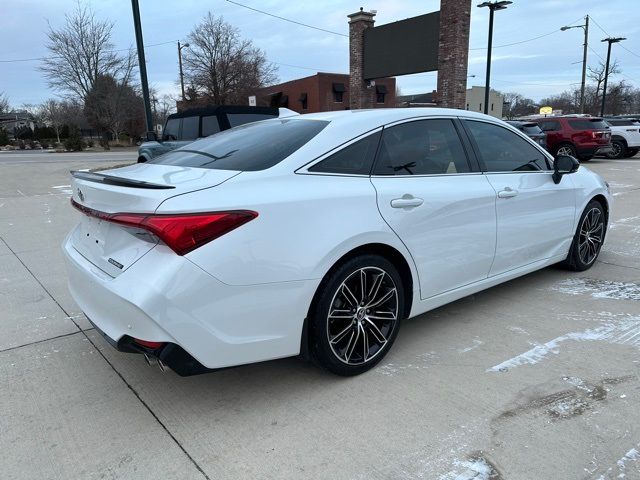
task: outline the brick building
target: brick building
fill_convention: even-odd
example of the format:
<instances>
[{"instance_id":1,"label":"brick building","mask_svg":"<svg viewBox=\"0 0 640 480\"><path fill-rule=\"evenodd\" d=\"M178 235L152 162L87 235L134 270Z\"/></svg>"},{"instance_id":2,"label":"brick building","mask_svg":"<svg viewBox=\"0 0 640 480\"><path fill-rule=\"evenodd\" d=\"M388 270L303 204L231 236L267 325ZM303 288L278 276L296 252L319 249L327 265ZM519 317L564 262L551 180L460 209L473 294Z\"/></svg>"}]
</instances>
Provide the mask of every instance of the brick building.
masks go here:
<instances>
[{"instance_id":1,"label":"brick building","mask_svg":"<svg viewBox=\"0 0 640 480\"><path fill-rule=\"evenodd\" d=\"M257 105L268 106L285 107L300 113L309 113L325 111L345 110L350 108L350 83L348 74L326 73L320 72L311 76L263 88L256 92ZM373 108L394 107L396 102L395 95L396 82L395 78L384 78L376 80L370 88L371 96L376 100L369 106Z\"/></svg>"}]
</instances>

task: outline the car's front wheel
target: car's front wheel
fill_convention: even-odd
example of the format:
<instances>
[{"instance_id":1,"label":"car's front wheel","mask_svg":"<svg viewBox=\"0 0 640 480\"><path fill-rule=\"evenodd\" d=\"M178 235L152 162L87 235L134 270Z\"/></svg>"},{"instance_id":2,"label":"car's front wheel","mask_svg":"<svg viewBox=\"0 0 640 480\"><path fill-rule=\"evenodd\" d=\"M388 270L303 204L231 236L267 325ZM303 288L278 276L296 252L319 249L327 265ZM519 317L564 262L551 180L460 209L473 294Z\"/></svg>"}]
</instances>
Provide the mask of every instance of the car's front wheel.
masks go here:
<instances>
[{"instance_id":1,"label":"car's front wheel","mask_svg":"<svg viewBox=\"0 0 640 480\"><path fill-rule=\"evenodd\" d=\"M333 373L345 376L357 375L368 370L378 363L388 351L396 338L404 309L404 292L401 277L393 264L383 257L368 254L349 259L338 267L323 280L310 311L309 321L311 354L316 363Z\"/></svg>"},{"instance_id":2,"label":"car's front wheel","mask_svg":"<svg viewBox=\"0 0 640 480\"><path fill-rule=\"evenodd\" d=\"M577 271L583 271L589 269L595 262L600 252L606 231L606 215L602 204L596 200L592 200L585 209L579 221L577 230L575 234L569 254L564 263L569 269Z\"/></svg>"}]
</instances>

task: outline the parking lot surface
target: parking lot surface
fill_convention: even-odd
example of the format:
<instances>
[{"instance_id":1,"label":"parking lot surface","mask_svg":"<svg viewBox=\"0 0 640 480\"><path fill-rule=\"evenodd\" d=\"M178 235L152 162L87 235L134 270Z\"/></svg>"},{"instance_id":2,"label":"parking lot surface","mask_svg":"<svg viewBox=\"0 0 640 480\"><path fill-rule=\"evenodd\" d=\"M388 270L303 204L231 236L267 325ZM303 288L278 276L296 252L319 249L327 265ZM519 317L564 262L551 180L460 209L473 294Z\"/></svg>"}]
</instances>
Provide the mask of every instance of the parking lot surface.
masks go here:
<instances>
[{"instance_id":1,"label":"parking lot surface","mask_svg":"<svg viewBox=\"0 0 640 480\"><path fill-rule=\"evenodd\" d=\"M297 359L286 359L185 378L147 366L141 356L116 352L93 330L68 293L60 245L79 215L70 206L69 170L135 162L135 151L104 153L53 154L37 153L0 153L0 477L4 479L147 479L456 479L640 479L640 156L625 160L592 160L587 166L603 175L613 189L615 201L608 240L596 265L583 274L552 267L493 288L405 322L393 349L375 370L354 378L335 377Z\"/></svg>"}]
</instances>

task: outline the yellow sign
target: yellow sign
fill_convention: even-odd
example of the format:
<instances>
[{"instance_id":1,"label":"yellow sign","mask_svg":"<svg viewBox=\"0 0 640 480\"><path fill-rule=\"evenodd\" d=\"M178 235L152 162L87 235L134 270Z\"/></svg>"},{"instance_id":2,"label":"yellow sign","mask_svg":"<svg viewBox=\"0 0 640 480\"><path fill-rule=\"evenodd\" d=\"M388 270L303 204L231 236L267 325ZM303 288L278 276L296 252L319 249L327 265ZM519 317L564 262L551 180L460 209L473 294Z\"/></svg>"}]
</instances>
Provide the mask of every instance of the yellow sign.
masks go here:
<instances>
[{"instance_id":1,"label":"yellow sign","mask_svg":"<svg viewBox=\"0 0 640 480\"><path fill-rule=\"evenodd\" d=\"M545 106L540 108L540 114L546 115L548 114L552 114L553 112L553 108L549 106Z\"/></svg>"}]
</instances>

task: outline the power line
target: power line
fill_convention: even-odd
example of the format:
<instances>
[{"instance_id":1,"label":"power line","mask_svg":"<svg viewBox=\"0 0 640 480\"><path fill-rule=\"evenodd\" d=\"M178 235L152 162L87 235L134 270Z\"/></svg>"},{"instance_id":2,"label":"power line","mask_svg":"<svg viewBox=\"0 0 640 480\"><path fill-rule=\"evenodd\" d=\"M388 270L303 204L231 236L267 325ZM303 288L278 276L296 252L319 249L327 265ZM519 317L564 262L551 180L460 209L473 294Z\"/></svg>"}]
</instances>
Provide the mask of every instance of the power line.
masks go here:
<instances>
[{"instance_id":1,"label":"power line","mask_svg":"<svg viewBox=\"0 0 640 480\"><path fill-rule=\"evenodd\" d=\"M294 20L290 19L277 15L261 10L252 7L232 0L226 0L227 2L259 13L291 23L317 30L336 35L344 37L348 37L348 35L341 33L322 28L307 24Z\"/></svg>"},{"instance_id":2,"label":"power line","mask_svg":"<svg viewBox=\"0 0 640 480\"><path fill-rule=\"evenodd\" d=\"M14 63L23 62L38 61L42 61L50 59L59 59L64 57L58 56L51 56L47 57L40 57L20 59L16 59L0 60L0 63ZM146 48L164 45L177 42L177 40L172 40L153 44L145 45L145 49ZM132 50L133 46L129 48L118 49L112 50L107 50L106 53L113 53Z\"/></svg>"},{"instance_id":3,"label":"power line","mask_svg":"<svg viewBox=\"0 0 640 480\"><path fill-rule=\"evenodd\" d=\"M553 87L566 86L577 85L580 83L578 82L567 83L557 84L548 84L534 83L518 82L498 79L494 78L493 80L504 83L516 84L517 85L538 86Z\"/></svg>"}]
</instances>

